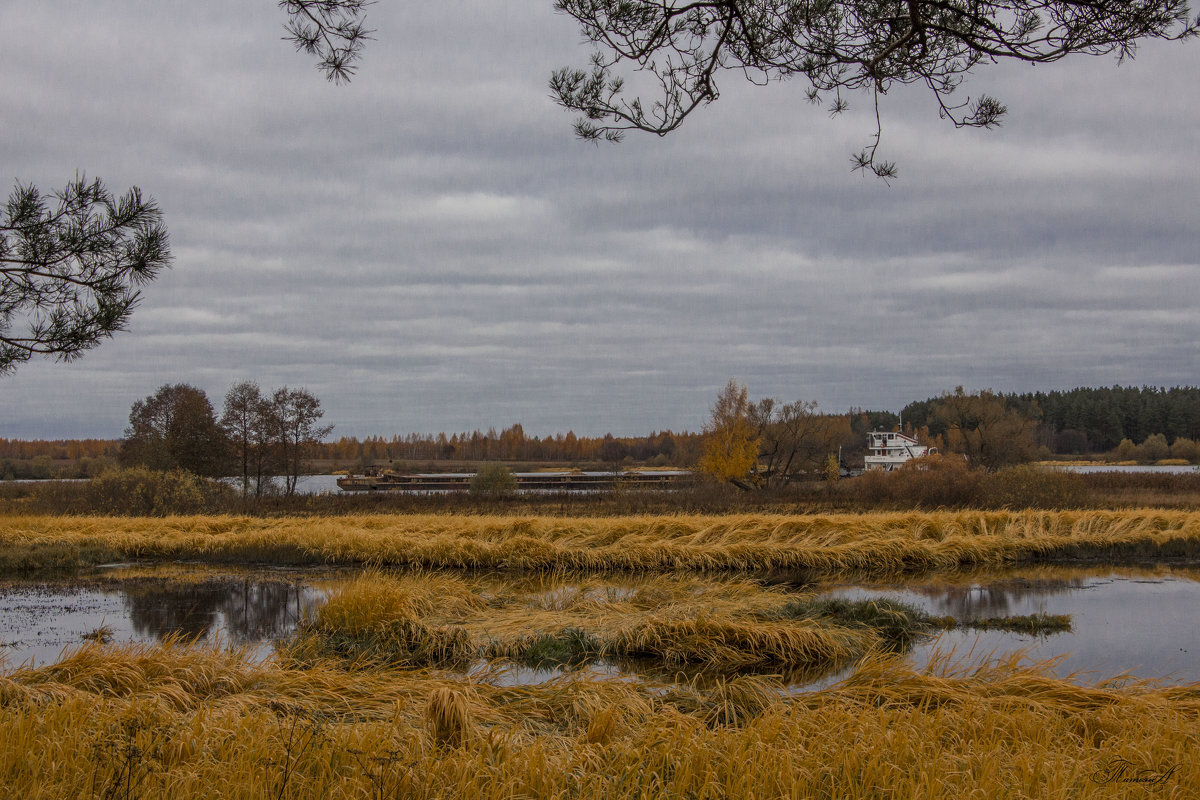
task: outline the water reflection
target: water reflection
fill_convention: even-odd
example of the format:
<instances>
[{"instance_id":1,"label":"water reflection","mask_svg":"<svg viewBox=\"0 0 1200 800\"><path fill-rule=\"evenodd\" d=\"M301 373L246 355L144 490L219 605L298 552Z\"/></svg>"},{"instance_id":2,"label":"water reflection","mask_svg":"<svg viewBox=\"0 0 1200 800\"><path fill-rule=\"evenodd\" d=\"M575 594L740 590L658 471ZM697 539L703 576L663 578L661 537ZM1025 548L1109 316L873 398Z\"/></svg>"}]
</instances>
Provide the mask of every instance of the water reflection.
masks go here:
<instances>
[{"instance_id":1,"label":"water reflection","mask_svg":"<svg viewBox=\"0 0 1200 800\"><path fill-rule=\"evenodd\" d=\"M916 644L905 656L920 667L952 647L957 652L1003 656L1022 650L1035 661L1062 656L1058 674L1086 671L1103 678L1129 671L1140 677L1185 682L1200 681L1200 627L1194 623L1200 603L1200 568L1173 566L1122 567L1046 565L867 582L822 584L820 593L852 599L890 597L963 622L989 617L1047 614L1070 614L1072 632L1039 637L999 631L955 630ZM83 580L0 582L0 669L54 662L65 646L78 646L84 636L102 626L111 629L114 643L158 640L172 634L245 646L264 658L272 649L272 642L290 634L299 620L314 613L337 579L356 573L315 570L240 570L231 567L159 566L112 568ZM608 576L485 576L472 579L493 606L515 605L537 611L569 608L590 616L613 602L643 603L648 609L707 588L741 597L747 591L748 579ZM701 666L672 666L653 659L607 659L582 666L582 671L654 685L688 682L699 686L737 673ZM487 668L487 679L507 685L545 682L563 676L562 669L536 670L499 661ZM758 670L796 686L826 685L844 675L847 665L826 665L828 669L802 669L781 674L779 665Z\"/></svg>"},{"instance_id":2,"label":"water reflection","mask_svg":"<svg viewBox=\"0 0 1200 800\"><path fill-rule=\"evenodd\" d=\"M1200 626L1195 625L1196 611L1200 606L1200 571L1195 566L1160 566L1141 567L1027 567L995 572L981 572L898 583L835 584L828 587L828 594L855 600L882 596L916 605L937 616L952 616L961 622L993 617L1040 614L1070 615L1072 631L1044 636L998 631L953 630L916 645L907 657L920 667L944 652L983 654L999 659L1020 652L1035 662L1062 657L1054 672L1062 677L1081 672L1081 679L1105 678L1129 672L1141 678L1179 682L1200 681Z\"/></svg>"},{"instance_id":3,"label":"water reflection","mask_svg":"<svg viewBox=\"0 0 1200 800\"><path fill-rule=\"evenodd\" d=\"M1016 615L1018 609L1026 607L1032 598L1043 598L1067 593L1084 588L1087 582L1082 577L1062 580L1002 580L993 584L952 586L915 586L910 588L913 593L926 599L934 614L938 616L952 616L961 621L966 621Z\"/></svg>"},{"instance_id":4,"label":"water reflection","mask_svg":"<svg viewBox=\"0 0 1200 800\"><path fill-rule=\"evenodd\" d=\"M829 676L842 676L849 667L849 663L831 663L805 667L784 668L780 666L721 670L705 664L666 664L659 660L646 658L606 657L592 659L580 664L534 667L506 660L479 661L463 674L478 682L499 686L534 686L565 678L599 678L620 680L653 686L665 686L685 684L701 690L718 687L739 676L755 675L777 679L782 685L797 685L809 688L833 682Z\"/></svg>"},{"instance_id":5,"label":"water reflection","mask_svg":"<svg viewBox=\"0 0 1200 800\"><path fill-rule=\"evenodd\" d=\"M239 580L213 581L196 584L157 581L141 583L124 589L124 601L134 632L140 637L161 639L169 635L205 638L218 631L231 643L238 644L279 638L294 629L298 621L316 608L324 594L301 584L274 580L244 578Z\"/></svg>"},{"instance_id":6,"label":"water reflection","mask_svg":"<svg viewBox=\"0 0 1200 800\"><path fill-rule=\"evenodd\" d=\"M0 582L0 663L5 668L53 663L66 647L77 646L102 626L110 634L109 640L116 644L162 640L169 636L247 647L254 658L270 654L273 642L291 633L300 619L313 613L327 595L328 575L280 570L241 571L196 567L166 567L144 568L120 566L83 579Z\"/></svg>"}]
</instances>

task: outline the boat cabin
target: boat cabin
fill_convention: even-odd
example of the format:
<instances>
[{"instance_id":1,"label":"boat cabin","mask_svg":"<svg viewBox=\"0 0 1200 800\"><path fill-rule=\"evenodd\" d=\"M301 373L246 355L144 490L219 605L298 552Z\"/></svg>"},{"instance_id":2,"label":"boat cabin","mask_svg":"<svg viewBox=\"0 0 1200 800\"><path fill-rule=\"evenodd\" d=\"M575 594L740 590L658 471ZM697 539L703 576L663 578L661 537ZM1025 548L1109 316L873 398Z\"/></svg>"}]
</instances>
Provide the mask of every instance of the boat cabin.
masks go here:
<instances>
[{"instance_id":1,"label":"boat cabin","mask_svg":"<svg viewBox=\"0 0 1200 800\"><path fill-rule=\"evenodd\" d=\"M868 435L868 448L864 461L866 470L879 469L889 471L897 468L909 460L929 454L930 448L919 443L915 438L899 432L871 431Z\"/></svg>"}]
</instances>

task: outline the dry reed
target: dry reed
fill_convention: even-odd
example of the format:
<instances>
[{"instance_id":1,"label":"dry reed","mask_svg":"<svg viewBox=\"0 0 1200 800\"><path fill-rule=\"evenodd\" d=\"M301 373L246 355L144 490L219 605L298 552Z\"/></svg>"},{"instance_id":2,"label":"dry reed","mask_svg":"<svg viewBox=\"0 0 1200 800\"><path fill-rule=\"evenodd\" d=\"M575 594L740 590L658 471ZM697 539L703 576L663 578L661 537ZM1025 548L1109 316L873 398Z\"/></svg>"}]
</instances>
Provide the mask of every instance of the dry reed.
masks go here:
<instances>
[{"instance_id":1,"label":"dry reed","mask_svg":"<svg viewBox=\"0 0 1200 800\"><path fill-rule=\"evenodd\" d=\"M483 604L463 582L444 576L419 574L393 577L369 570L338 587L310 620L302 620L295 636L279 648L282 658L305 664L333 657L360 667L380 665L395 666L424 666L453 663L469 657L472 651L469 635L459 627L425 625L419 618L430 613L434 608L460 610L481 608Z\"/></svg>"},{"instance_id":2,"label":"dry reed","mask_svg":"<svg viewBox=\"0 0 1200 800\"><path fill-rule=\"evenodd\" d=\"M438 687L431 691L425 709L424 717L432 740L439 745L454 747L461 746L470 740L471 719L466 698L462 692L446 687Z\"/></svg>"},{"instance_id":3,"label":"dry reed","mask_svg":"<svg viewBox=\"0 0 1200 800\"><path fill-rule=\"evenodd\" d=\"M479 568L542 572L561 570L620 571L733 570L742 571L784 570L893 572L1090 555L1195 555L1200 548L1200 511L1069 511L884 513L807 516L748 515L716 517L541 518L461 517L427 515L283 519L196 516L164 518L0 517L0 569L16 570L84 565L122 559L185 559L202 561L364 565L437 568Z\"/></svg>"},{"instance_id":4,"label":"dry reed","mask_svg":"<svg viewBox=\"0 0 1200 800\"><path fill-rule=\"evenodd\" d=\"M88 645L55 669L21 670L0 677L0 782L6 796L45 799L106 796L197 798L305 797L527 798L848 798L1100 798L1187 797L1200 780L1200 686L1165 688L1143 683L1082 685L1051 676L1047 665L1004 663L918 671L884 658L866 660L842 685L794 696L766 677L719 681L714 685L641 686L624 681L569 676L540 686L496 687L425 670L357 672L248 663L239 654L186 647L141 648ZM1150 781L1152 786L1120 781L1121 764Z\"/></svg>"},{"instance_id":5,"label":"dry reed","mask_svg":"<svg viewBox=\"0 0 1200 800\"><path fill-rule=\"evenodd\" d=\"M747 580L655 575L604 583L560 574L577 569L646 573L691 570L878 571L1002 563L1061 555L1193 552L1200 537L1200 514L1140 511L564 519L385 517L291 520L208 517L137 519L12 517L0 518L0 559L10 570L134 558L491 568L525 572L524 582L503 586L486 577L376 574L343 584L297 641L358 643L353 669L320 648L256 664L243 651L204 649L175 641L155 646L84 644L52 666L0 671L0 785L8 796L42 800L84 797L256 798L260 797L561 798L624 800L628 798L1093 798L1187 797L1200 782L1200 685L1167 687L1122 680L1087 685L1053 676L1050 664L936 664L926 672L871 654L839 686L795 695L770 676L707 677L690 683L570 672L540 685L514 686L428 668L441 657L395 659L449 641L462 652L519 650L520 641L576 626L613 651L637 652L675 663L779 665L875 650L873 630L771 616L794 596ZM1153 786L1122 781L1123 774L1157 780ZM358 657L378 646L389 658Z\"/></svg>"},{"instance_id":6,"label":"dry reed","mask_svg":"<svg viewBox=\"0 0 1200 800\"><path fill-rule=\"evenodd\" d=\"M460 664L471 658L506 658L536 666L582 663L597 658L647 658L666 665L697 665L720 670L779 667L793 669L844 663L884 643L882 632L859 624L852 628L834 618L790 620L780 611L797 596L750 580L650 575L626 581L617 592L596 579L546 576L534 581L509 581L430 574L393 575L371 571L337 586L324 606L279 648L280 657L299 665L334 658L358 668L385 665L396 667Z\"/></svg>"}]
</instances>

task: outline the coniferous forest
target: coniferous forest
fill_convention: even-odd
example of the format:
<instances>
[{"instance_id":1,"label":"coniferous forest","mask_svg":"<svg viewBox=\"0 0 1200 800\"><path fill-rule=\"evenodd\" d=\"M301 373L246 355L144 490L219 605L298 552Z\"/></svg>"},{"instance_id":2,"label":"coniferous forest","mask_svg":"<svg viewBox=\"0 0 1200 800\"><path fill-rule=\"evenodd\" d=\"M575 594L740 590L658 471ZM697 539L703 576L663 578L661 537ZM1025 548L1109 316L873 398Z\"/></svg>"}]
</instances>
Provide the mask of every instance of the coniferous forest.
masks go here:
<instances>
[{"instance_id":1,"label":"coniferous forest","mask_svg":"<svg viewBox=\"0 0 1200 800\"><path fill-rule=\"evenodd\" d=\"M1150 436L1161 435L1170 444L1179 439L1196 440L1200 437L1200 388L1192 386L1162 387L1128 387L1115 386L1103 388L1084 387L1061 391L998 394L1012 408L1040 423L1039 442L1056 454L1106 453L1117 449L1123 440L1143 444ZM927 427L932 435L945 434L945 427L933 411L941 397L910 403L902 412L903 420L917 428Z\"/></svg>"}]
</instances>

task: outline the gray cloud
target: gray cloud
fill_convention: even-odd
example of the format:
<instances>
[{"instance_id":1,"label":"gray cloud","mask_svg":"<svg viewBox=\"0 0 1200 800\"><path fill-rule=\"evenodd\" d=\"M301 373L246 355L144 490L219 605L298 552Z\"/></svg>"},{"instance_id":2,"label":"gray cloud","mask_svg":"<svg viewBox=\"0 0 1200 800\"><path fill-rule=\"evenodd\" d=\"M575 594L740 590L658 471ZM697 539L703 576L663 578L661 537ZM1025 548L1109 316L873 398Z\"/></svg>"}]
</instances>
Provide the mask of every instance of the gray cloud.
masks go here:
<instances>
[{"instance_id":1,"label":"gray cloud","mask_svg":"<svg viewBox=\"0 0 1200 800\"><path fill-rule=\"evenodd\" d=\"M818 400L824 408L894 408L956 386L1022 390L1119 383L1196 384L1200 262L1196 256L1197 109L1187 102L1200 51L1195 45L1147 46L1131 64L1086 58L1034 70L1003 65L977 74L964 90L995 93L1012 108L1003 129L955 132L917 89L898 90L884 100L884 147L902 171L892 187L850 173L848 155L868 142L873 122L863 99L837 120L805 103L801 85L751 86L724 75L722 98L667 139L632 136L615 148L572 141L569 116L550 103L545 79L554 67L586 62L576 31L546 3L378 3L369 14L377 33L352 84L335 88L280 38L282 19L274 3L138 4L113 0L50 0L0 9L4 120L0 159L9 177L53 189L83 169L119 190L134 183L160 201L171 229L177 266L148 288L130 329L74 364L31 363L0 384L0 436L119 436L131 403L166 382L195 382L217 400L235 380L306 386L320 396L339 434L500 428L519 420L530 433L699 429L716 392L731 376L748 383L753 394Z\"/></svg>"}]
</instances>

